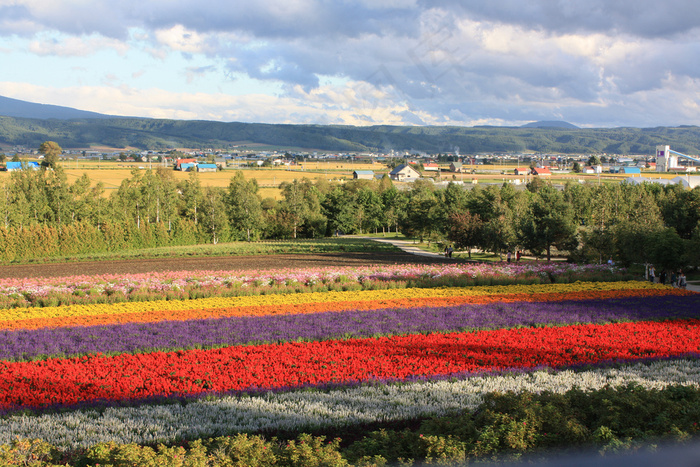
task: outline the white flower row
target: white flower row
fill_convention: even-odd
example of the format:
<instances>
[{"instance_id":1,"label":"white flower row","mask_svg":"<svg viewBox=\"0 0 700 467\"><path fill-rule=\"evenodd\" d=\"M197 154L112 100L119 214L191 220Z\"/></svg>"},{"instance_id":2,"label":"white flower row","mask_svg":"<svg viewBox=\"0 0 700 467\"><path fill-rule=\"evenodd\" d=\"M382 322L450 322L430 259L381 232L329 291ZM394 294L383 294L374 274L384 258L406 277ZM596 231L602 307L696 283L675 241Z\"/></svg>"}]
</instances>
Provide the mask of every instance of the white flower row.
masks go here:
<instances>
[{"instance_id":1,"label":"white flower row","mask_svg":"<svg viewBox=\"0 0 700 467\"><path fill-rule=\"evenodd\" d=\"M153 443L265 430L287 430L300 432L314 428L346 426L371 422L398 420L441 415L456 411L475 408L482 402L484 394L494 392L550 392L563 393L575 387L584 390L600 389L606 385L617 386L636 383L650 389L660 389L671 384L700 386L700 360L684 359L680 360L632 364L621 367L574 372L569 370L557 372L539 371L522 374L476 377L454 381L435 381L355 387L324 391L309 390L251 396L211 398L185 404L152 405L127 408L109 408L103 411L85 410L36 416L16 415L0 419L0 444L7 444L17 437L42 439L60 448L88 447L101 442L113 441L119 443Z\"/></svg>"}]
</instances>

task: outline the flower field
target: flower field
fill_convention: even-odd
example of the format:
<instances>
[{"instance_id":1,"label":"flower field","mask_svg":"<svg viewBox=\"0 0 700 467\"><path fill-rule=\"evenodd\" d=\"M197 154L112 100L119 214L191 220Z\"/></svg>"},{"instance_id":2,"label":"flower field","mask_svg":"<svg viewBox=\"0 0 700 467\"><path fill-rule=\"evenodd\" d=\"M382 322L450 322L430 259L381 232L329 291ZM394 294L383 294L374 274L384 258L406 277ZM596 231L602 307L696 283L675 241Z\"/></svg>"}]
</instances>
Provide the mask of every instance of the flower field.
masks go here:
<instances>
[{"instance_id":1,"label":"flower field","mask_svg":"<svg viewBox=\"0 0 700 467\"><path fill-rule=\"evenodd\" d=\"M487 393L589 390L634 383L650 389L679 384L700 387L700 294L641 281L586 282L574 280L591 272L579 267L542 265L541 270L503 267L477 271L475 266L424 267L400 266L378 269L286 271L252 275L221 273L166 274L143 277L64 278L42 283L4 281L0 289L19 296L92 291L93 300L53 306L5 307L0 313L0 445L18 438L39 438L65 451L88 447L104 442L153 444L240 433L301 432L425 418L476 408ZM203 298L177 299L166 292L186 288L189 281L230 292L207 293ZM461 277L488 279L492 285L428 287L427 280L443 286L445 276L457 281ZM387 287L348 287L344 290L314 290L312 286L325 283L362 284L371 280ZM266 293L263 288L284 283L307 287L296 293ZM135 286L156 294L141 302L127 299ZM110 302L93 299L119 289L122 299ZM521 282L526 277L550 280ZM256 293L237 293L247 288L255 288Z\"/></svg>"}]
</instances>

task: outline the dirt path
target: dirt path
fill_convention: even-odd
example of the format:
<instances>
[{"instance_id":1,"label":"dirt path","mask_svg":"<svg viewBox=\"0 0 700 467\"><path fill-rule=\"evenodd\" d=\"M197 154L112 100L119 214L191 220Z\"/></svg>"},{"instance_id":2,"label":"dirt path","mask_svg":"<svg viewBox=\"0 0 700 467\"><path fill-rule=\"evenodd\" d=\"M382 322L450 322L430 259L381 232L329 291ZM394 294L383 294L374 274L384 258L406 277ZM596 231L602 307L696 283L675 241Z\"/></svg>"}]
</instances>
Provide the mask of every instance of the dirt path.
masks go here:
<instances>
[{"instance_id":1,"label":"dirt path","mask_svg":"<svg viewBox=\"0 0 700 467\"><path fill-rule=\"evenodd\" d=\"M126 274L189 270L193 271L212 270L267 270L274 269L380 265L411 263L422 264L444 263L445 259L438 256L433 257L419 256L404 252L388 253L362 252L307 255L232 256L210 257L187 257L148 259L133 259L114 261L100 261L69 263L14 265L0 266L0 278L57 277L80 275Z\"/></svg>"}]
</instances>

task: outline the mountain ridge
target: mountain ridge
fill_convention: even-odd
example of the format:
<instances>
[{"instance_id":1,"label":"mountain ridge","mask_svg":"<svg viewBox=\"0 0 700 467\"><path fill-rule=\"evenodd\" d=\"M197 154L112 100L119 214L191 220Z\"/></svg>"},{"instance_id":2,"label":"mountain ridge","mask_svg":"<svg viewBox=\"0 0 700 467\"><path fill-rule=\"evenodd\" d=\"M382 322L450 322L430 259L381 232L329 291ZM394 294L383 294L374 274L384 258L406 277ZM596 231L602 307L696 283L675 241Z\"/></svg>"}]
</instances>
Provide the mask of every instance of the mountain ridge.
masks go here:
<instances>
[{"instance_id":1,"label":"mountain ridge","mask_svg":"<svg viewBox=\"0 0 700 467\"><path fill-rule=\"evenodd\" d=\"M86 118L115 118L115 117L95 112L81 110L70 107L30 102L3 96L0 96L0 115L18 118L49 119L57 119L64 120Z\"/></svg>"},{"instance_id":2,"label":"mountain ridge","mask_svg":"<svg viewBox=\"0 0 700 467\"><path fill-rule=\"evenodd\" d=\"M700 128L693 126L646 128L578 128L565 122L553 127L551 122L532 122L541 126L507 127L411 126L381 125L361 127L348 125L275 124L177 120L111 116L62 107L31 104L26 112L51 111L55 118L36 118L12 116L0 116L0 147L19 146L36 149L45 141L55 141L65 149L99 147L151 150L162 150L178 148L206 148L229 149L235 152L242 142L273 147L334 152L388 152L392 150L431 154L446 153L466 154L493 153L533 153L586 154L655 154L655 145L668 144L678 151L687 154L698 154L700 150ZM16 113L22 101L0 97L0 115L13 105Z\"/></svg>"}]
</instances>

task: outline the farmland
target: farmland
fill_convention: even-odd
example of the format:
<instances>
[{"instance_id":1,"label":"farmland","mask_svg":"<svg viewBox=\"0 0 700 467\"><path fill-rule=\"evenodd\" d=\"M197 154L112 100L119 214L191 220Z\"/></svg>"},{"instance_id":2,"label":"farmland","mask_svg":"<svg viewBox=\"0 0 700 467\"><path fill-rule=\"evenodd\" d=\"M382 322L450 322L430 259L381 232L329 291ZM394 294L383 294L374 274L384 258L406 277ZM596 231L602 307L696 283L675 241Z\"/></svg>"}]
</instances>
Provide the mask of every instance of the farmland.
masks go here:
<instances>
[{"instance_id":1,"label":"farmland","mask_svg":"<svg viewBox=\"0 0 700 467\"><path fill-rule=\"evenodd\" d=\"M202 186L226 188L237 171L241 171L248 180L253 179L257 181L262 198L272 198L280 201L282 196L278 186L282 183L304 178L340 183L353 178L353 170L370 170L379 175L390 172L386 165L378 163L353 163L345 161L311 161L284 168L230 168L215 172L204 172L198 174ZM162 166L156 163L118 162L108 161L64 160L61 164L71 184L85 174L92 182L93 186L100 182L105 187L105 197L119 187L123 180L130 178L133 170L157 169ZM532 177L513 175L514 165L492 165L472 166L479 171L475 174L461 173L450 173L446 164L440 173L424 173L424 176L440 182L456 181L470 185L477 184L527 183ZM561 184L571 181L594 183L614 183L627 178L625 174L605 174L601 176L586 174L564 173L551 176L552 183ZM172 175L176 181L183 181L188 179L190 173L172 170ZM655 178L673 178L676 174L666 174L650 173ZM0 182L9 176L9 172L0 172Z\"/></svg>"},{"instance_id":2,"label":"farmland","mask_svg":"<svg viewBox=\"0 0 700 467\"><path fill-rule=\"evenodd\" d=\"M330 181L339 181L353 179L353 170L372 170L378 173L387 173L388 169L381 163L368 164L341 162L309 162L290 168L248 168L240 169L247 179L256 179L260 189L260 193L263 198L281 199L281 193L278 188L281 182L288 182L305 177L312 180L322 179ZM105 189L105 195L109 196L112 191L118 189L122 181L132 176L131 172L136 169L148 169L157 170L158 164L118 162L76 161L67 160L61 163L70 184L85 174L89 177L93 184L102 183ZM221 187L227 187L237 169L227 169L222 171L198 174L202 186ZM188 180L189 172L175 171L170 168L176 181ZM0 172L0 181L10 176L9 172Z\"/></svg>"},{"instance_id":3,"label":"farmland","mask_svg":"<svg viewBox=\"0 0 700 467\"><path fill-rule=\"evenodd\" d=\"M401 255L401 263L330 265L279 268L272 254L238 269L230 258L229 269L152 270L144 273L104 273L0 279L0 349L0 461L32 452L46 462L74 465L232 465L235 460L256 458L259 465L366 465L431 460L445 463L490 458L511 460L530 453L541 455L571 448L634 449L650 442L696 437L700 386L700 294L636 279L624 270L606 265L549 264L536 262L483 264L437 261L433 264L415 264ZM655 410L638 411L622 420L610 416L641 400L654 400ZM598 397L607 400L608 414L595 415Z\"/></svg>"}]
</instances>

